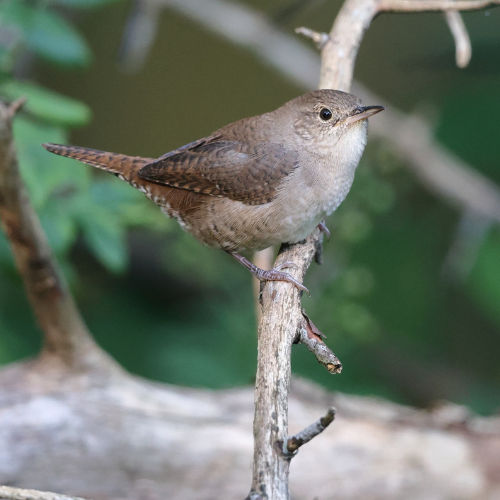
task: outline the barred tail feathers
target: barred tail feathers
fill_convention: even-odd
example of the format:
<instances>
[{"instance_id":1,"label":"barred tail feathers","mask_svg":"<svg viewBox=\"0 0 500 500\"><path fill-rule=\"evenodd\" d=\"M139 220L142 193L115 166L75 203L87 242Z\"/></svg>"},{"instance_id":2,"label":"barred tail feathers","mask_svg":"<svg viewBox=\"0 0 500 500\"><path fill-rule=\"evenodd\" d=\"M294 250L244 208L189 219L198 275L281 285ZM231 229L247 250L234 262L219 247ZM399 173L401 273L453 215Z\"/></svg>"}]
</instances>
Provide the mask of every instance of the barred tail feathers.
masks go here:
<instances>
[{"instance_id":1,"label":"barred tail feathers","mask_svg":"<svg viewBox=\"0 0 500 500\"><path fill-rule=\"evenodd\" d=\"M76 146L70 146L47 143L42 145L46 150L57 155L75 159L84 163L117 175L126 181L133 182L138 170L147 163L152 162L154 159L130 156L122 154L107 152L94 149Z\"/></svg>"}]
</instances>

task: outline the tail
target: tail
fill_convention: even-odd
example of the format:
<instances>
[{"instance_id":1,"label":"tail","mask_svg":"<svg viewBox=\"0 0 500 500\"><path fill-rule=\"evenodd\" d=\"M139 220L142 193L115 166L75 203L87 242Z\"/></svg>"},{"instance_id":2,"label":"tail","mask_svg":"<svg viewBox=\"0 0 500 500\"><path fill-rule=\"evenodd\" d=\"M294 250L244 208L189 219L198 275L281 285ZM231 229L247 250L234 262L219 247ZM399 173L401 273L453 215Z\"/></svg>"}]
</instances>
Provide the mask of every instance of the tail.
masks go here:
<instances>
[{"instance_id":1,"label":"tail","mask_svg":"<svg viewBox=\"0 0 500 500\"><path fill-rule=\"evenodd\" d=\"M141 157L137 157L114 153L76 146L69 146L47 143L42 146L50 152L59 155L75 159L87 164L114 174L118 176L127 182L134 183L138 172L144 165L153 161L155 159Z\"/></svg>"}]
</instances>

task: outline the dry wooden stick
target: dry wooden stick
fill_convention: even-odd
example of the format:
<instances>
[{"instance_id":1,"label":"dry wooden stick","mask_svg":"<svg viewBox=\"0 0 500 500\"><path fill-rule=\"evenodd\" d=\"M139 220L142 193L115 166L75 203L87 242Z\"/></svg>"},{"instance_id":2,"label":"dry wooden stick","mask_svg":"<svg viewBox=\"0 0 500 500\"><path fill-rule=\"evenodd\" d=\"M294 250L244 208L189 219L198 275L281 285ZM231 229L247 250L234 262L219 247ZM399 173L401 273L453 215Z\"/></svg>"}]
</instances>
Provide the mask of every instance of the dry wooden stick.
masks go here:
<instances>
[{"instance_id":1,"label":"dry wooden stick","mask_svg":"<svg viewBox=\"0 0 500 500\"><path fill-rule=\"evenodd\" d=\"M471 41L460 12L454 11L447 11L444 13L446 21L455 41L456 53L455 57L457 66L460 68L464 68L470 63L472 52Z\"/></svg>"},{"instance_id":2,"label":"dry wooden stick","mask_svg":"<svg viewBox=\"0 0 500 500\"><path fill-rule=\"evenodd\" d=\"M335 417L336 411L332 406L324 416L295 435L289 438L287 441L283 451L285 455L290 455L290 457L296 454L299 448L311 440L325 430L333 421Z\"/></svg>"}]
</instances>

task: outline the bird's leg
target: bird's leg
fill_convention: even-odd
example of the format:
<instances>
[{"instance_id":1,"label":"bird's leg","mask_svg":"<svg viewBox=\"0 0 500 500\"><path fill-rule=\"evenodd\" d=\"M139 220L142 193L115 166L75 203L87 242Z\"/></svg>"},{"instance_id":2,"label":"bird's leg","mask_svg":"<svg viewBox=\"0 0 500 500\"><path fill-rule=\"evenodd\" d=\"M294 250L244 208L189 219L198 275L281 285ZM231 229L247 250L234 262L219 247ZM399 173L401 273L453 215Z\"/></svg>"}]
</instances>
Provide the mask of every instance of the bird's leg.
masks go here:
<instances>
[{"instance_id":1,"label":"bird's leg","mask_svg":"<svg viewBox=\"0 0 500 500\"><path fill-rule=\"evenodd\" d=\"M246 258L238 253L228 252L229 254L245 267L260 281L284 281L289 282L296 286L300 291L306 291L309 295L309 290L289 274L278 269L265 270L258 267Z\"/></svg>"},{"instance_id":2,"label":"bird's leg","mask_svg":"<svg viewBox=\"0 0 500 500\"><path fill-rule=\"evenodd\" d=\"M328 239L330 239L331 235L331 234L327 226L326 225L325 221L321 221L318 225L319 230L325 234Z\"/></svg>"}]
</instances>

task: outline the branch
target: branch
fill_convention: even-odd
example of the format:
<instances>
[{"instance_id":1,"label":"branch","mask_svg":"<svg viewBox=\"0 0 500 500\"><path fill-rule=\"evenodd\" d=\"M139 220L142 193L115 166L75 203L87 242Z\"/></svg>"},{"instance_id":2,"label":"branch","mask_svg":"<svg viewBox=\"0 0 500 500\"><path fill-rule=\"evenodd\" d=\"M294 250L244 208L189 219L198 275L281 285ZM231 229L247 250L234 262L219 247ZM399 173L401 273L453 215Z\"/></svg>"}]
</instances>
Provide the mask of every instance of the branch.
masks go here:
<instances>
[{"instance_id":1,"label":"branch","mask_svg":"<svg viewBox=\"0 0 500 500\"><path fill-rule=\"evenodd\" d=\"M23 101L17 101L8 106L0 101L0 223L9 240L17 267L22 277L28 297L44 336L44 345L43 354L55 356L65 364L80 368L95 366L110 368L116 366L107 355L96 346L77 309L54 259L38 218L31 205L24 185L21 179L12 133L12 120L22 106Z\"/></svg>"},{"instance_id":2,"label":"branch","mask_svg":"<svg viewBox=\"0 0 500 500\"><path fill-rule=\"evenodd\" d=\"M447 11L444 15L455 42L456 52L456 63L459 68L465 68L469 63L471 58L472 52L471 42L464 22L460 13L456 11Z\"/></svg>"},{"instance_id":3,"label":"branch","mask_svg":"<svg viewBox=\"0 0 500 500\"><path fill-rule=\"evenodd\" d=\"M305 345L309 351L313 353L320 364L321 364L332 374L339 374L342 370L342 364L337 357L323 341L324 336L306 314L303 311L303 323L299 329L298 342Z\"/></svg>"},{"instance_id":4,"label":"branch","mask_svg":"<svg viewBox=\"0 0 500 500\"><path fill-rule=\"evenodd\" d=\"M462 11L479 10L493 6L500 5L500 0L376 0L378 5L377 8L378 12L424 12L447 11Z\"/></svg>"},{"instance_id":5,"label":"branch","mask_svg":"<svg viewBox=\"0 0 500 500\"><path fill-rule=\"evenodd\" d=\"M334 420L336 411L332 406L327 412L326 415L322 417L315 422L287 440L286 446L283 451L286 456L293 456L297 452L299 448L311 440L325 430Z\"/></svg>"},{"instance_id":6,"label":"branch","mask_svg":"<svg viewBox=\"0 0 500 500\"><path fill-rule=\"evenodd\" d=\"M37 490L16 488L5 486L0 486L0 500L85 500L79 497L70 497L68 496L50 492L39 491Z\"/></svg>"},{"instance_id":7,"label":"branch","mask_svg":"<svg viewBox=\"0 0 500 500\"><path fill-rule=\"evenodd\" d=\"M283 282L275 282L272 287L267 283L263 288L261 306L261 313L258 330L258 352L255 397L253 477L251 491L248 498L255 499L261 497L275 500L288 499L288 484L289 460L282 452L278 444L287 442L288 422L288 395L290 384L291 367L290 362L291 348L297 334L298 326L303 320L299 291ZM279 255L275 265L283 264L287 261L294 262L297 266L288 270L295 278L302 282L305 272L312 261L316 250L312 240L322 237L318 228L307 240L305 245L293 245Z\"/></svg>"}]
</instances>

